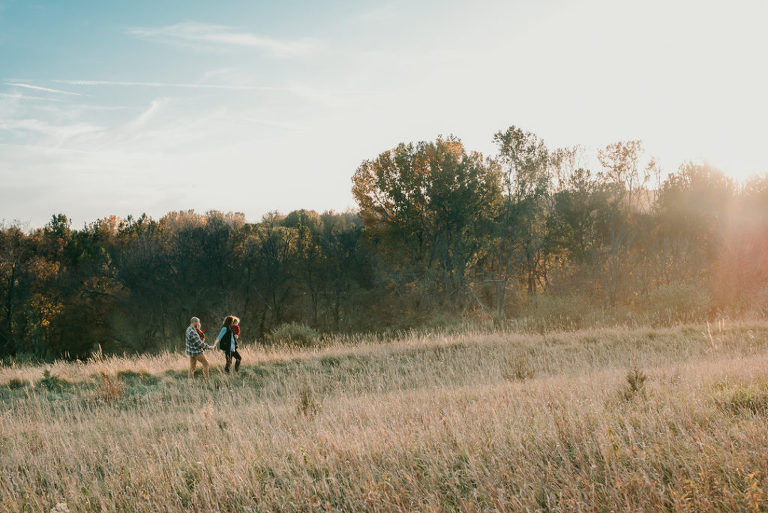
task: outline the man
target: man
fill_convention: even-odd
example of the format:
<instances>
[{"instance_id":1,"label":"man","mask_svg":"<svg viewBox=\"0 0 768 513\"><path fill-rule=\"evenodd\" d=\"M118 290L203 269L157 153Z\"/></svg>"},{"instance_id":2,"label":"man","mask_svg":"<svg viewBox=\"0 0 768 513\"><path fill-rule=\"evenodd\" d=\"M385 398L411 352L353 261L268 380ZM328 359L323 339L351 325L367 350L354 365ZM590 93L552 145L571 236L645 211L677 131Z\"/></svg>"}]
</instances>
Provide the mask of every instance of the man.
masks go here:
<instances>
[{"instance_id":1,"label":"man","mask_svg":"<svg viewBox=\"0 0 768 513\"><path fill-rule=\"evenodd\" d=\"M190 359L188 378L193 379L196 367L198 361L202 364L204 380L209 380L209 364L202 352L207 349L212 349L215 347L205 343L201 338L199 332L202 326L198 317L191 317L190 324L186 330L186 353Z\"/></svg>"}]
</instances>

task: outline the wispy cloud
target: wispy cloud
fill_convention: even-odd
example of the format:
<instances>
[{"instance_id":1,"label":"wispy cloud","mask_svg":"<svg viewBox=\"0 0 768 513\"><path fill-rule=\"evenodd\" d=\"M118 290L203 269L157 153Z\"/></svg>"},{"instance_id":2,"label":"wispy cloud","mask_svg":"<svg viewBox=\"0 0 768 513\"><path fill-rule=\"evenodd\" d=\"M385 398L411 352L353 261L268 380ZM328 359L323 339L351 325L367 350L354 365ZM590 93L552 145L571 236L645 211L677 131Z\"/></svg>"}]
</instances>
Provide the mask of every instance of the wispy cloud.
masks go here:
<instances>
[{"instance_id":1,"label":"wispy cloud","mask_svg":"<svg viewBox=\"0 0 768 513\"><path fill-rule=\"evenodd\" d=\"M19 93L4 93L0 92L0 97L5 98L10 98L16 100L27 100L40 101L57 102L61 102L61 99L49 97L37 96L24 95Z\"/></svg>"},{"instance_id":2,"label":"wispy cloud","mask_svg":"<svg viewBox=\"0 0 768 513\"><path fill-rule=\"evenodd\" d=\"M36 85L18 82L6 82L5 84L9 86L28 89L38 91L66 95L81 96L81 94L79 93L44 87L38 86Z\"/></svg>"},{"instance_id":3,"label":"wispy cloud","mask_svg":"<svg viewBox=\"0 0 768 513\"><path fill-rule=\"evenodd\" d=\"M284 122L267 119L250 117L245 116L242 119L250 123L261 125L274 128L278 128L286 130L296 130L297 126L293 124Z\"/></svg>"},{"instance_id":4,"label":"wispy cloud","mask_svg":"<svg viewBox=\"0 0 768 513\"><path fill-rule=\"evenodd\" d=\"M129 29L128 33L137 37L173 43L196 43L219 47L245 47L258 49L274 57L295 57L316 53L322 46L319 41L312 39L285 40L248 32L244 32L229 26L187 21L163 27L137 27Z\"/></svg>"},{"instance_id":5,"label":"wispy cloud","mask_svg":"<svg viewBox=\"0 0 768 513\"><path fill-rule=\"evenodd\" d=\"M152 101L149 106L137 117L127 125L126 129L131 132L134 132L140 129L149 123L157 114L170 100L166 98L159 98Z\"/></svg>"},{"instance_id":6,"label":"wispy cloud","mask_svg":"<svg viewBox=\"0 0 768 513\"><path fill-rule=\"evenodd\" d=\"M101 80L64 80L58 79L51 81L56 83L83 86L115 86L138 87L165 88L211 89L218 90L263 91L291 91L291 88L282 87L230 84L183 83L177 83L146 81L123 81Z\"/></svg>"},{"instance_id":7,"label":"wispy cloud","mask_svg":"<svg viewBox=\"0 0 768 513\"><path fill-rule=\"evenodd\" d=\"M332 105L346 98L372 94L374 91L347 89L325 89L307 86L303 84L295 83L282 86L264 86L244 84L224 84L188 83L178 83L143 81L80 80L71 80L55 79L50 82L79 86L107 86L130 87L165 88L242 91L249 92L254 91L284 93L292 95L307 101Z\"/></svg>"},{"instance_id":8,"label":"wispy cloud","mask_svg":"<svg viewBox=\"0 0 768 513\"><path fill-rule=\"evenodd\" d=\"M366 10L355 15L353 15L353 19L364 21L380 21L393 18L397 15L397 10L394 2L389 2L391 3L382 4L368 10Z\"/></svg>"},{"instance_id":9,"label":"wispy cloud","mask_svg":"<svg viewBox=\"0 0 768 513\"><path fill-rule=\"evenodd\" d=\"M60 143L72 138L89 133L102 131L101 127L86 123L76 123L64 125L57 125L35 119L19 119L0 122L0 130L16 131L21 130L35 132L51 137L56 143Z\"/></svg>"}]
</instances>

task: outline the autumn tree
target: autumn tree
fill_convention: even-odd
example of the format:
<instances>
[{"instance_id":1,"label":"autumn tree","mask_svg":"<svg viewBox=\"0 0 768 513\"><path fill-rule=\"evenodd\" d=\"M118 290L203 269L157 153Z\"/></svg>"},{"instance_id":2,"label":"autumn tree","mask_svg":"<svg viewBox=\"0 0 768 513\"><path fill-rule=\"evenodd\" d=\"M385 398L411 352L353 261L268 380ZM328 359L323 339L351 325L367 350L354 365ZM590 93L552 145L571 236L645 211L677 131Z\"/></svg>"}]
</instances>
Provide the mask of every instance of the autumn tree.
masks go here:
<instances>
[{"instance_id":1,"label":"autumn tree","mask_svg":"<svg viewBox=\"0 0 768 513\"><path fill-rule=\"evenodd\" d=\"M361 219L369 233L383 241L385 248L411 264L421 279L433 284L441 297L457 307L464 305L467 272L485 241L484 237L499 205L501 186L501 176L497 165L477 153L467 153L459 140L453 137L415 144L401 144L371 160L363 162L353 177L353 194L359 206Z\"/></svg>"}]
</instances>

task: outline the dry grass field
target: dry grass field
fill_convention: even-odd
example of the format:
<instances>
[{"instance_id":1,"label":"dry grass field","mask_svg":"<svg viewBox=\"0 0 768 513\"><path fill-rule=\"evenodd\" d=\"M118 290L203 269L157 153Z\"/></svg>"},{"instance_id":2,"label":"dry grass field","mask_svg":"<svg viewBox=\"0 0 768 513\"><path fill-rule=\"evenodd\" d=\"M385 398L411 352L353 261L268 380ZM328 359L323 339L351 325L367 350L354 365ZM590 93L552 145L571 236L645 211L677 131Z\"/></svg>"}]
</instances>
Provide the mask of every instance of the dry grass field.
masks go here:
<instances>
[{"instance_id":1,"label":"dry grass field","mask_svg":"<svg viewBox=\"0 0 768 513\"><path fill-rule=\"evenodd\" d=\"M765 511L768 504L768 323L754 322L639 329L617 328L537 335L471 333L456 335L406 336L383 344L364 340L341 342L318 349L244 350L244 366L239 375L224 375L221 354L214 353L211 380L188 382L182 353L132 358L101 358L85 363L0 367L0 511L73 512L460 511Z\"/></svg>"}]
</instances>

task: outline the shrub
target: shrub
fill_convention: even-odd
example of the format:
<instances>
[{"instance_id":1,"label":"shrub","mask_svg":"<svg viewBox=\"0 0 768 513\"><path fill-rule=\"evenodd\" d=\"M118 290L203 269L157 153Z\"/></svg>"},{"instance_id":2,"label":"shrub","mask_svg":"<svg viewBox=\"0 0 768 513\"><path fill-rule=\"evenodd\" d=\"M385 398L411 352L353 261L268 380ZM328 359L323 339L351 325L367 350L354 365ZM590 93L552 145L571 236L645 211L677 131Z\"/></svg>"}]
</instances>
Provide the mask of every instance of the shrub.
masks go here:
<instances>
[{"instance_id":1,"label":"shrub","mask_svg":"<svg viewBox=\"0 0 768 513\"><path fill-rule=\"evenodd\" d=\"M117 378L124 382L126 381L130 383L133 382L138 382L147 385L155 384L159 381L158 377L154 375L144 371L123 370L117 373Z\"/></svg>"},{"instance_id":2,"label":"shrub","mask_svg":"<svg viewBox=\"0 0 768 513\"><path fill-rule=\"evenodd\" d=\"M317 413L318 409L317 403L314 397L313 391L306 382L302 387L299 392L298 412L302 414L305 417L313 416Z\"/></svg>"},{"instance_id":3,"label":"shrub","mask_svg":"<svg viewBox=\"0 0 768 513\"><path fill-rule=\"evenodd\" d=\"M39 384L44 388L51 391L60 391L64 389L69 383L64 379L51 373L50 370L46 369L43 374L43 378L40 380Z\"/></svg>"},{"instance_id":4,"label":"shrub","mask_svg":"<svg viewBox=\"0 0 768 513\"><path fill-rule=\"evenodd\" d=\"M510 358L505 359L504 366L502 371L504 378L510 381L522 381L533 378L535 375L535 371L528 356L524 353L520 353Z\"/></svg>"},{"instance_id":5,"label":"shrub","mask_svg":"<svg viewBox=\"0 0 768 513\"><path fill-rule=\"evenodd\" d=\"M659 287L649 294L649 312L659 321L669 324L677 322L689 322L697 320L706 314L710 303L709 295L703 290L693 285L681 284L673 284Z\"/></svg>"},{"instance_id":6,"label":"shrub","mask_svg":"<svg viewBox=\"0 0 768 513\"><path fill-rule=\"evenodd\" d=\"M574 330L582 327L585 319L590 312L590 304L587 298L576 296L551 296L542 294L532 298L527 306L523 308L522 313L530 328L541 333L552 330Z\"/></svg>"},{"instance_id":7,"label":"shrub","mask_svg":"<svg viewBox=\"0 0 768 513\"><path fill-rule=\"evenodd\" d=\"M30 383L28 381L21 378L12 378L7 384L8 387L13 390L27 387Z\"/></svg>"},{"instance_id":8,"label":"shrub","mask_svg":"<svg viewBox=\"0 0 768 513\"><path fill-rule=\"evenodd\" d=\"M101 385L97 388L96 393L97 397L103 401L110 402L120 399L124 395L125 387L122 381L118 378L113 378L105 373L100 373Z\"/></svg>"},{"instance_id":9,"label":"shrub","mask_svg":"<svg viewBox=\"0 0 768 513\"><path fill-rule=\"evenodd\" d=\"M0 363L10 366L17 365L17 366L30 365L39 365L43 363L43 361L32 353L17 353L17 354L0 359Z\"/></svg>"},{"instance_id":10,"label":"shrub","mask_svg":"<svg viewBox=\"0 0 768 513\"><path fill-rule=\"evenodd\" d=\"M268 342L273 344L280 343L302 346L306 347L314 344L321 337L318 331L304 324L293 322L280 325L272 330L267 339Z\"/></svg>"},{"instance_id":11,"label":"shrub","mask_svg":"<svg viewBox=\"0 0 768 513\"><path fill-rule=\"evenodd\" d=\"M620 392L621 398L626 401L630 401L637 396L645 397L645 383L647 379L647 375L641 370L635 367L628 371L625 380L627 381Z\"/></svg>"},{"instance_id":12,"label":"shrub","mask_svg":"<svg viewBox=\"0 0 768 513\"><path fill-rule=\"evenodd\" d=\"M445 314L442 313L429 316L426 320L417 327L417 331L429 333L438 333L448 335L479 331L487 327L476 319L467 318L466 316Z\"/></svg>"},{"instance_id":13,"label":"shrub","mask_svg":"<svg viewBox=\"0 0 768 513\"><path fill-rule=\"evenodd\" d=\"M768 413L768 388L765 383L755 383L747 385L738 385L731 387L723 387L715 397L715 402L723 411L734 414L761 415Z\"/></svg>"}]
</instances>

